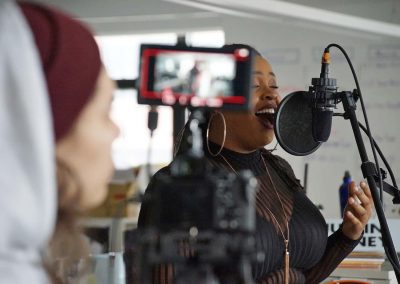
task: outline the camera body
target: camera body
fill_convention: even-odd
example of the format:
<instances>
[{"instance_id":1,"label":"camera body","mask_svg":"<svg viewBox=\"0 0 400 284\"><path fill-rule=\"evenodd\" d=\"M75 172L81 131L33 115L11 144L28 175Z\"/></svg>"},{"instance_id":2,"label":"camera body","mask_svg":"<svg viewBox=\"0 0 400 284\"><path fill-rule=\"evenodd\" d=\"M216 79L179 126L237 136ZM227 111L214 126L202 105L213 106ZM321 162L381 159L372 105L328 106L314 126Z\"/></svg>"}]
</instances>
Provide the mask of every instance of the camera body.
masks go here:
<instances>
[{"instance_id":1,"label":"camera body","mask_svg":"<svg viewBox=\"0 0 400 284\"><path fill-rule=\"evenodd\" d=\"M218 168L204 156L194 155L193 151L189 150L175 158L169 167L169 171L160 171L153 177L151 192L146 199L151 205L148 209L149 220L152 225L144 229L140 238L141 252L139 259L141 271L140 283L151 283L152 267L164 264L174 265L176 284L193 282L198 283L253 283L251 272L251 263L256 262L259 257L256 250L254 235L256 227L255 208L255 201L257 182L250 170L239 171L237 175L222 168ZM225 271L222 276L218 272L219 268ZM227 269L230 273L226 274Z\"/></svg>"},{"instance_id":2,"label":"camera body","mask_svg":"<svg viewBox=\"0 0 400 284\"><path fill-rule=\"evenodd\" d=\"M171 163L169 173L160 173L154 177L152 198L153 202L151 216L154 216L153 224L162 232L179 231L188 231L194 227L200 232L204 231L249 233L254 231L255 227L254 201L257 182L250 171L244 171L237 174L214 167L206 158L182 154Z\"/></svg>"}]
</instances>

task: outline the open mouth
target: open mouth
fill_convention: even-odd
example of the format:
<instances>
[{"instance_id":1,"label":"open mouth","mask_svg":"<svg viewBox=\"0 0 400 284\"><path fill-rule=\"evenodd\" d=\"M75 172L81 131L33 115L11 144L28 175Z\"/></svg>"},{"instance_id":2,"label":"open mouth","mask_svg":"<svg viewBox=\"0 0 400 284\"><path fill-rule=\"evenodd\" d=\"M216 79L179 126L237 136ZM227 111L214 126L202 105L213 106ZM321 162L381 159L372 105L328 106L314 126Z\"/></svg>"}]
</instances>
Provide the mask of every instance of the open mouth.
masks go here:
<instances>
[{"instance_id":1,"label":"open mouth","mask_svg":"<svg viewBox=\"0 0 400 284\"><path fill-rule=\"evenodd\" d=\"M259 120L265 127L269 129L273 129L274 125L275 115L275 109L273 108L265 108L256 112L255 114Z\"/></svg>"}]
</instances>

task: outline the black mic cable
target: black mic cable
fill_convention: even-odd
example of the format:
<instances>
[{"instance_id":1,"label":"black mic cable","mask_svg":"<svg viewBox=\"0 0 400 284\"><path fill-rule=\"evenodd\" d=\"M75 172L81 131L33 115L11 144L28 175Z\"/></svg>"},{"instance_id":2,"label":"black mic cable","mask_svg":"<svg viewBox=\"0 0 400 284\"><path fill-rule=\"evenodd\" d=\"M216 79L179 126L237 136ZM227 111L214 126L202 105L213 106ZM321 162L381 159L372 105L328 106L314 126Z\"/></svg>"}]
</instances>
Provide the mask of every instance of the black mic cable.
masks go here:
<instances>
[{"instance_id":1,"label":"black mic cable","mask_svg":"<svg viewBox=\"0 0 400 284\"><path fill-rule=\"evenodd\" d=\"M150 109L148 113L148 128L150 131L150 135L152 138L153 134L153 131L157 128L158 124L158 111L157 106L152 105L151 107L150 105Z\"/></svg>"},{"instance_id":2,"label":"black mic cable","mask_svg":"<svg viewBox=\"0 0 400 284\"><path fill-rule=\"evenodd\" d=\"M382 205L383 203L383 180L380 171L380 167L379 162L374 145L372 134L370 128L368 119L361 90L356 73L353 66L351 61L346 51L340 45L332 43L328 45L325 49L325 50L329 50L330 47L335 47L339 49L345 57L347 62L348 63L352 73L356 86L357 91L361 106L363 115L365 121L365 125L367 130L367 134L370 142L371 148L373 154L374 160L376 166L376 170L379 180L379 187L380 201Z\"/></svg>"},{"instance_id":3,"label":"black mic cable","mask_svg":"<svg viewBox=\"0 0 400 284\"><path fill-rule=\"evenodd\" d=\"M393 185L397 190L398 188L396 180L396 179L392 170L389 164L379 146L375 140L373 138L373 141L374 145L386 168L389 173ZM368 132L366 127L360 122L358 122L359 127L368 135ZM396 194L395 199L396 197L399 201L400 200L400 196Z\"/></svg>"},{"instance_id":4,"label":"black mic cable","mask_svg":"<svg viewBox=\"0 0 400 284\"><path fill-rule=\"evenodd\" d=\"M144 196L139 192L133 196L125 199L121 201L113 215L110 231L109 252L116 252L116 248L115 244L118 242L117 237L118 233L118 229L122 221L121 217L124 209L126 205L130 202L141 202ZM148 149L147 156L146 172L148 177L148 181L150 181L152 175L151 170L151 154L153 134L155 129L157 128L158 122L158 111L156 106L150 106L148 114L148 128L150 131L150 140Z\"/></svg>"},{"instance_id":5,"label":"black mic cable","mask_svg":"<svg viewBox=\"0 0 400 284\"><path fill-rule=\"evenodd\" d=\"M327 46L325 50L331 47L335 47L339 49L343 53L350 68L355 82L362 109L363 114L370 143L376 167L376 172L378 176L380 185L380 199L381 205L383 202L383 181L377 156L375 147L374 142L370 128L361 91L357 77L353 66L349 57L344 49L340 45L332 43ZM396 275L397 280L399 280L400 274L400 269L398 257L394 249L393 256L390 252L389 248L383 242L384 249L390 263L391 263Z\"/></svg>"},{"instance_id":6,"label":"black mic cable","mask_svg":"<svg viewBox=\"0 0 400 284\"><path fill-rule=\"evenodd\" d=\"M148 179L149 182L152 176L151 165L151 155L152 143L154 131L157 127L158 123L158 111L157 106L151 105L148 114L148 128L150 131L150 138L147 156L147 163L146 168Z\"/></svg>"}]
</instances>

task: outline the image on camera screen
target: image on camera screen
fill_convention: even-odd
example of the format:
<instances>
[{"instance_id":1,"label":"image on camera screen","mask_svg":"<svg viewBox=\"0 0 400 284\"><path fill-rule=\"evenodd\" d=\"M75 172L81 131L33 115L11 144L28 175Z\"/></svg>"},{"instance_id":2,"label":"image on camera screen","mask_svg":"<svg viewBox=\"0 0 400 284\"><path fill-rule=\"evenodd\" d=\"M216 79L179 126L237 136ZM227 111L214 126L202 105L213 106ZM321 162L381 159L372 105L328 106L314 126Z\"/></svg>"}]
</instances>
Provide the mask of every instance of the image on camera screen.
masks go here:
<instances>
[{"instance_id":1,"label":"image on camera screen","mask_svg":"<svg viewBox=\"0 0 400 284\"><path fill-rule=\"evenodd\" d=\"M228 97L233 95L233 82L236 72L236 64L234 56L230 54L218 54L195 52L162 52L157 55L155 62L154 85L154 91L159 92L163 95L174 94L193 96L205 99L223 97Z\"/></svg>"}]
</instances>

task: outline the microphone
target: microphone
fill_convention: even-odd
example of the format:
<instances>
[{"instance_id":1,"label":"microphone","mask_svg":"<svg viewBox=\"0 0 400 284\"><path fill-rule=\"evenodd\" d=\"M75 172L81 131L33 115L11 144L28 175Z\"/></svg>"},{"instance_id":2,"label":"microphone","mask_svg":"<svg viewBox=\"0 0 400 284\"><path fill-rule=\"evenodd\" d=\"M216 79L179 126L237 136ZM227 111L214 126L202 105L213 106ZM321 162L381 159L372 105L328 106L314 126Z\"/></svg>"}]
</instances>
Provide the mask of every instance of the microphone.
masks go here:
<instances>
[{"instance_id":1,"label":"microphone","mask_svg":"<svg viewBox=\"0 0 400 284\"><path fill-rule=\"evenodd\" d=\"M322 57L320 78L312 78L311 83L308 91L299 91L288 94L281 102L278 107L275 117L274 127L277 140L280 145L284 150L293 155L302 156L310 154L317 150L323 142L327 141L330 135L332 122L333 111L338 101L336 94L337 89L336 84L336 79L329 78L329 70L330 58L329 49L325 49Z\"/></svg>"},{"instance_id":2,"label":"microphone","mask_svg":"<svg viewBox=\"0 0 400 284\"><path fill-rule=\"evenodd\" d=\"M322 57L320 78L312 78L312 85L309 89L309 94L311 95L312 119L312 135L315 142L326 142L330 136L332 121L333 110L336 106L337 102L335 95L337 90L336 83L336 79L329 78L329 74L330 54L328 49L325 50Z\"/></svg>"}]
</instances>

